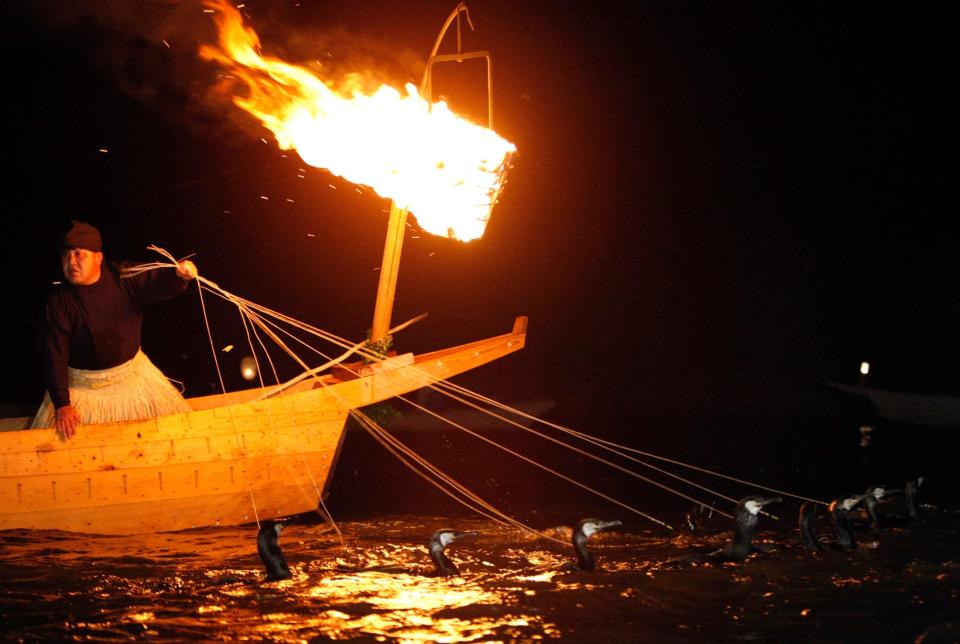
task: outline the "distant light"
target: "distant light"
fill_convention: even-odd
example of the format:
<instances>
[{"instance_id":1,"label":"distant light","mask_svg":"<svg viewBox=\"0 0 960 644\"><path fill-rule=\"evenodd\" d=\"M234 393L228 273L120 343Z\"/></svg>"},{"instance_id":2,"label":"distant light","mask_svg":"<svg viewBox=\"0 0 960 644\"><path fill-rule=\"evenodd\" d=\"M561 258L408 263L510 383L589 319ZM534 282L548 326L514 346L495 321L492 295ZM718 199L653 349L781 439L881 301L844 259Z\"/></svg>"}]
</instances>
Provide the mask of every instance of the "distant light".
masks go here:
<instances>
[{"instance_id":1,"label":"distant light","mask_svg":"<svg viewBox=\"0 0 960 644\"><path fill-rule=\"evenodd\" d=\"M250 356L246 356L240 360L240 368L241 374L244 379L249 381L255 379L257 375L257 368L256 361Z\"/></svg>"},{"instance_id":2,"label":"distant light","mask_svg":"<svg viewBox=\"0 0 960 644\"><path fill-rule=\"evenodd\" d=\"M865 375L864 376L868 374L870 369L870 364L865 361L860 363L860 371L861 375Z\"/></svg>"}]
</instances>

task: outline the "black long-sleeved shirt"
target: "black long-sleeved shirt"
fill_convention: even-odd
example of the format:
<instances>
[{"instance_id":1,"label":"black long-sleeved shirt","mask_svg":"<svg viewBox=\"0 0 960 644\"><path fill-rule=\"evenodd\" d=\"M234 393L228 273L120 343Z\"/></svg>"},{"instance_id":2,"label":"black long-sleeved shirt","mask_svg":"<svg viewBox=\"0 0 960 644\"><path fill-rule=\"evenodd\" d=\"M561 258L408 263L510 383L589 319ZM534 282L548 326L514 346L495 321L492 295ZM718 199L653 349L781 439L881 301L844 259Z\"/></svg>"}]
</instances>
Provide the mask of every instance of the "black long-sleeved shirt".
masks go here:
<instances>
[{"instance_id":1,"label":"black long-sleeved shirt","mask_svg":"<svg viewBox=\"0 0 960 644\"><path fill-rule=\"evenodd\" d=\"M112 262L103 262L100 280L90 286L76 286L65 281L49 294L41 315L38 338L44 381L56 408L70 404L68 388L68 367L91 370L112 368L132 359L140 348L144 305L174 297L185 290L187 282L179 278L173 270L165 269L149 270L124 280L119 277L120 265Z\"/></svg>"}]
</instances>

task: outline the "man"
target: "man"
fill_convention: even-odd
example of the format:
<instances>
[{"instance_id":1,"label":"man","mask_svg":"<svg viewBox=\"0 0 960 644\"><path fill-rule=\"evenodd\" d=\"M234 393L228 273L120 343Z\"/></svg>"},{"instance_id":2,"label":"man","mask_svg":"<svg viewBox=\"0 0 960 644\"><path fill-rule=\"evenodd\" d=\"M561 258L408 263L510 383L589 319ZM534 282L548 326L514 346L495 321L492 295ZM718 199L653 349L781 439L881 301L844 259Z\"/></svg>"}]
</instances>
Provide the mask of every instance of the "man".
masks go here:
<instances>
[{"instance_id":1,"label":"man","mask_svg":"<svg viewBox=\"0 0 960 644\"><path fill-rule=\"evenodd\" d=\"M198 276L195 265L189 260L180 261L176 270L155 269L124 277L119 264L103 261L101 236L96 228L84 222L73 221L71 227L61 240L61 265L65 280L48 295L40 320L38 342L47 393L31 427L54 427L64 439L72 438L79 424L114 422L189 411L189 407L180 394L140 350L143 307L148 304L172 298L184 291L188 281Z\"/></svg>"}]
</instances>

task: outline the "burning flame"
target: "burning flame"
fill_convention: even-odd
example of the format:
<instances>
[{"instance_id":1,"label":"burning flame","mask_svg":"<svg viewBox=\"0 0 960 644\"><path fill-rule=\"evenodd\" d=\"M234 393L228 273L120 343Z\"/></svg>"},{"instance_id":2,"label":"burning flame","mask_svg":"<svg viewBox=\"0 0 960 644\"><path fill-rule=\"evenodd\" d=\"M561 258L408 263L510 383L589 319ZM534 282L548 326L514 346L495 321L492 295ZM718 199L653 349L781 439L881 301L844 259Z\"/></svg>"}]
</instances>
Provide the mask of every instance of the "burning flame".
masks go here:
<instances>
[{"instance_id":1,"label":"burning flame","mask_svg":"<svg viewBox=\"0 0 960 644\"><path fill-rule=\"evenodd\" d=\"M219 30L219 46L202 46L200 56L218 62L246 84L249 93L245 97L233 96L234 103L258 118L273 133L281 149L295 149L306 163L329 171L354 183L368 186L382 197L392 199L398 207L410 211L424 231L465 241L481 237L501 189L515 146L495 133L454 114L444 102L429 104L411 83L402 92L384 84L370 95L355 87L339 92L307 69L259 54L259 38L253 30L245 27L237 10L222 0L209 0L207 5L217 10L215 17Z\"/></svg>"}]
</instances>

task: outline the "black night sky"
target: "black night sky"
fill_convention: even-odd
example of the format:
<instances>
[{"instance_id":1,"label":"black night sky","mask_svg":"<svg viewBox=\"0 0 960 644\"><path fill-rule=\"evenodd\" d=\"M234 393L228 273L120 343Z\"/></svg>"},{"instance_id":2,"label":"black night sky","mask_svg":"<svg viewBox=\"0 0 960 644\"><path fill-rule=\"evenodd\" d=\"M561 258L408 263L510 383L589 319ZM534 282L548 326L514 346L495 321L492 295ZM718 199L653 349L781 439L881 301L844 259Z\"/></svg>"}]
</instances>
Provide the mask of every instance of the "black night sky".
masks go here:
<instances>
[{"instance_id":1,"label":"black night sky","mask_svg":"<svg viewBox=\"0 0 960 644\"><path fill-rule=\"evenodd\" d=\"M517 314L530 316L527 349L462 381L505 401L538 395L619 415L739 412L766 415L808 404L831 378L855 381L860 360L871 360L874 385L925 392L957 393L955 364L960 357L960 295L948 180L957 168L957 147L944 118L953 77L946 16L927 6L875 3L475 1L469 5L477 33L464 33L464 50L489 49L494 61L495 127L520 150L484 240L464 245L407 230L394 321L431 314L397 339L400 350L428 350L506 332ZM196 1L30 3L16 0L0 8L5 77L3 357L6 402L32 408L43 394L33 350L33 321L44 285L57 276L55 238L70 217L99 225L110 257L153 260L145 246L157 243L180 257L193 252L201 273L232 292L359 341L370 325L388 202L278 150L270 137L212 94L217 69L196 57L198 45L214 38L213 22ZM324 59L333 71L368 65L395 83L419 82L423 63L453 2L417 2L248 0L243 10L267 53L297 62ZM192 293L149 312L143 348L169 376L186 382L188 395L208 394L215 377L197 297ZM436 81L455 107L474 112L484 87L451 74ZM214 314L215 344L245 345L232 313Z\"/></svg>"}]
</instances>

